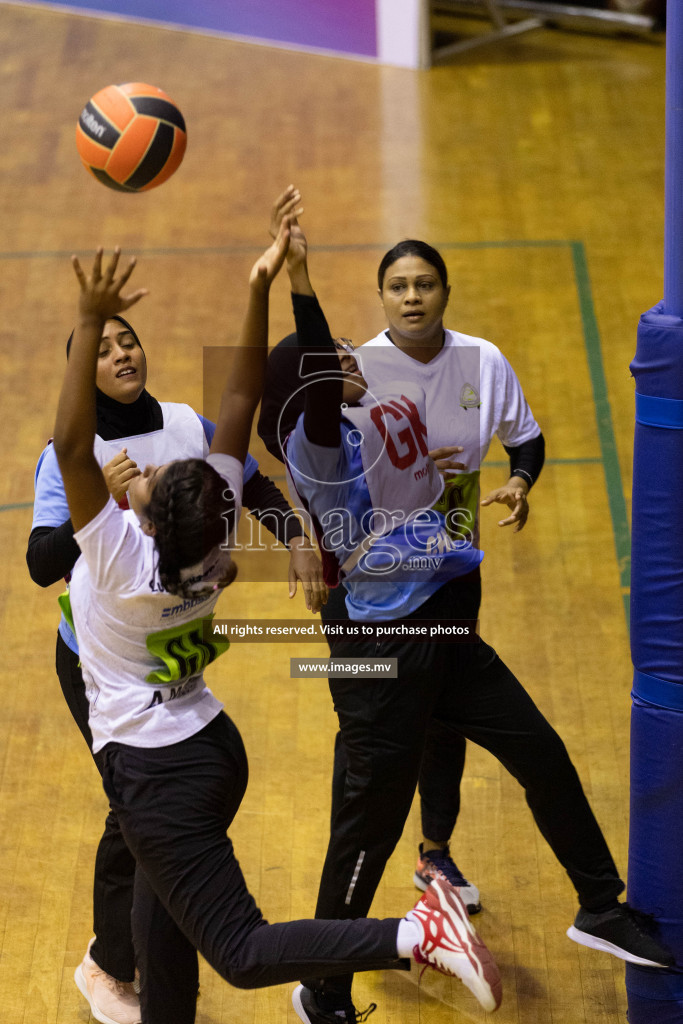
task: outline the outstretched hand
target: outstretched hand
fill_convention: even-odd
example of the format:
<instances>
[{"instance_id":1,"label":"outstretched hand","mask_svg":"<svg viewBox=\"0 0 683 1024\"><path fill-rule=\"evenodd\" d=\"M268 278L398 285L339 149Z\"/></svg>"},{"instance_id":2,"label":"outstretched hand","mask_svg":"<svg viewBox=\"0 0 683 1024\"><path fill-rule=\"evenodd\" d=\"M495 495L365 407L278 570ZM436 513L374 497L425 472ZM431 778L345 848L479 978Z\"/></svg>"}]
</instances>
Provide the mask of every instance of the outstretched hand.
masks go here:
<instances>
[{"instance_id":1,"label":"outstretched hand","mask_svg":"<svg viewBox=\"0 0 683 1024\"><path fill-rule=\"evenodd\" d=\"M271 210L271 217L270 221L269 232L272 238L276 238L283 217L289 216L292 223L296 223L297 219L303 212L303 207L300 206L301 199L301 195L298 189L293 185L289 185L276 200Z\"/></svg>"},{"instance_id":2,"label":"outstretched hand","mask_svg":"<svg viewBox=\"0 0 683 1024\"><path fill-rule=\"evenodd\" d=\"M298 221L298 217L304 212L301 202L301 194L293 185L289 185L287 189L278 197L272 209L269 230L271 237L275 238L284 217L290 217L290 243L287 255L288 266L294 264L305 263L307 256L307 242L306 237Z\"/></svg>"},{"instance_id":3,"label":"outstretched hand","mask_svg":"<svg viewBox=\"0 0 683 1024\"><path fill-rule=\"evenodd\" d=\"M129 279L137 263L134 256L118 278L115 276L121 252L120 248L116 247L105 270L102 270L103 249L99 247L94 258L91 272L88 276L82 268L79 259L74 255L71 259L73 268L80 285L79 310L83 318L95 318L103 321L128 309L149 293L147 289L142 288L128 295L122 295L121 290Z\"/></svg>"},{"instance_id":4,"label":"outstretched hand","mask_svg":"<svg viewBox=\"0 0 683 1024\"><path fill-rule=\"evenodd\" d=\"M510 515L499 521L498 525L502 527L515 524L514 533L519 532L524 528L529 514L529 508L526 490L521 486L510 485L509 483L490 492L481 502L481 506L488 506L495 503L507 505L511 511Z\"/></svg>"},{"instance_id":5,"label":"outstretched hand","mask_svg":"<svg viewBox=\"0 0 683 1024\"><path fill-rule=\"evenodd\" d=\"M284 216L281 221L274 241L253 266L250 276L249 281L251 287L260 287L268 289L282 266L290 243L290 220L289 216Z\"/></svg>"},{"instance_id":6,"label":"outstretched hand","mask_svg":"<svg viewBox=\"0 0 683 1024\"><path fill-rule=\"evenodd\" d=\"M301 200L301 194L298 188L293 185L288 185L283 194L276 199L270 211L270 223L269 230L271 239L276 238L284 217L289 217L294 224L297 218L303 213L303 207L300 206Z\"/></svg>"}]
</instances>

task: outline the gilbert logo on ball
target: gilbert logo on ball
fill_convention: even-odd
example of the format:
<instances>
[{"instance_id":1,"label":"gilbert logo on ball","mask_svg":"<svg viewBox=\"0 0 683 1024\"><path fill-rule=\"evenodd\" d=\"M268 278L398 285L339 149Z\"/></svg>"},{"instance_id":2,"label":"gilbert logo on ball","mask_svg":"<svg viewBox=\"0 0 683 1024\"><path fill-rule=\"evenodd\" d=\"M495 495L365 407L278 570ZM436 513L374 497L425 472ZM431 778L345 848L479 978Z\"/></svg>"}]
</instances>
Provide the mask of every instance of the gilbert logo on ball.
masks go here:
<instances>
[{"instance_id":1,"label":"gilbert logo on ball","mask_svg":"<svg viewBox=\"0 0 683 1024\"><path fill-rule=\"evenodd\" d=\"M84 107L76 128L77 147L83 164L100 182L113 189L126 192L139 192L154 188L166 181L180 165L186 148L187 136L184 118L175 103L159 88L142 83L129 83L121 85L111 85L97 92Z\"/></svg>"}]
</instances>

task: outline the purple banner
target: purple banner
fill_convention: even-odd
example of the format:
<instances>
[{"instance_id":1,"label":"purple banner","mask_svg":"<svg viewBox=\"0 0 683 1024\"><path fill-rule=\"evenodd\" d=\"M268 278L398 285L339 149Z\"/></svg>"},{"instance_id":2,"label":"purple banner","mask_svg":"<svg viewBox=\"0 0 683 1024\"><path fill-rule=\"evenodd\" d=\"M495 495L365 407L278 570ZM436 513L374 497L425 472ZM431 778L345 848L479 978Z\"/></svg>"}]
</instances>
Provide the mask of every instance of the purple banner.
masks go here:
<instances>
[{"instance_id":1,"label":"purple banner","mask_svg":"<svg viewBox=\"0 0 683 1024\"><path fill-rule=\"evenodd\" d=\"M328 50L346 54L377 57L376 0L248 0L191 0L168 0L162 5L150 0L71 0L67 3L40 0L39 5L113 15L122 19L133 18L235 36L242 36L266 42ZM163 18L158 12L163 5Z\"/></svg>"}]
</instances>

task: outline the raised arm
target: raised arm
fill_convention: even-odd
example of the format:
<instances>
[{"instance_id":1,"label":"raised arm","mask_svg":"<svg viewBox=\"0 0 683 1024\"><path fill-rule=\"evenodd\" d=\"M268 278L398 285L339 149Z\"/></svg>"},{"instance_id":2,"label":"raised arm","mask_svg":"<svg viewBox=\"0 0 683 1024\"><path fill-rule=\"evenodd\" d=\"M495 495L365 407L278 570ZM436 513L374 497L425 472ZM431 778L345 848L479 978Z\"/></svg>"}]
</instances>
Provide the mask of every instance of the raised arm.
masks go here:
<instances>
[{"instance_id":1,"label":"raised arm","mask_svg":"<svg viewBox=\"0 0 683 1024\"><path fill-rule=\"evenodd\" d=\"M211 453L225 453L245 462L253 418L262 393L267 359L269 291L273 281L282 266L289 245L290 227L289 220L286 216L281 222L275 240L253 267L250 276L247 310L243 321L238 345L222 395L216 428L210 449Z\"/></svg>"},{"instance_id":2,"label":"raised arm","mask_svg":"<svg viewBox=\"0 0 683 1024\"><path fill-rule=\"evenodd\" d=\"M304 429L309 440L325 447L338 447L341 437L340 424L343 387L342 370L334 343L324 314L315 295L297 291L296 278L300 267L295 266L290 274L296 330L302 352L305 356L304 368L307 375L319 375L305 388ZM304 276L308 279L307 268Z\"/></svg>"},{"instance_id":3,"label":"raised arm","mask_svg":"<svg viewBox=\"0 0 683 1024\"><path fill-rule=\"evenodd\" d=\"M303 212L300 193L292 185L276 201L271 216L271 234L284 215L292 218L290 243L287 255L287 269L290 281L297 337L301 355L305 357L304 369L306 376L319 375L305 389L304 428L309 441L327 447L337 447L340 442L340 427L342 392L342 374L333 339L323 312L311 284L308 267L308 250L306 237L298 221L299 215ZM336 408L338 415L331 415Z\"/></svg>"},{"instance_id":4,"label":"raised arm","mask_svg":"<svg viewBox=\"0 0 683 1024\"><path fill-rule=\"evenodd\" d=\"M122 295L121 290L128 280L135 266L134 258L119 277L115 277L121 250L116 248L106 268L102 269L102 249L97 250L89 276L84 272L76 256L72 257L72 264L80 285L78 316L59 400L53 443L63 481L74 531L78 531L97 515L107 502L109 494L103 473L93 454L93 445L96 428L96 367L103 326L107 319L128 309L148 292L141 288L129 295Z\"/></svg>"}]
</instances>

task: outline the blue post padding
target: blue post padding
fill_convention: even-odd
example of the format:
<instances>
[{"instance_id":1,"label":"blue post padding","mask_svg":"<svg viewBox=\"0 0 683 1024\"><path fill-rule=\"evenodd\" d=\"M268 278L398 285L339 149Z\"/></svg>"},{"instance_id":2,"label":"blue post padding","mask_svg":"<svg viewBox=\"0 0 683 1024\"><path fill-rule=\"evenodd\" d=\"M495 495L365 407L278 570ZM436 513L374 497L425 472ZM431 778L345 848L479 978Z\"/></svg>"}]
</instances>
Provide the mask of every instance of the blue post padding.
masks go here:
<instances>
[{"instance_id":1,"label":"blue post padding","mask_svg":"<svg viewBox=\"0 0 683 1024\"><path fill-rule=\"evenodd\" d=\"M639 909L656 916L664 940L677 955L677 960L683 968L683 876L681 854L683 850L683 749L680 713L649 706L639 699L633 698L631 723L631 760L637 764L637 770L632 771L630 804L631 812L631 842L628 881L629 900Z\"/></svg>"},{"instance_id":2,"label":"blue post padding","mask_svg":"<svg viewBox=\"0 0 683 1024\"><path fill-rule=\"evenodd\" d=\"M633 994L643 999L667 1000L677 1005L683 998L683 974L675 971L662 971L627 964L627 970L629 989L629 997ZM679 1021L681 1016L660 1018L666 1020ZM640 1018L648 1024L652 1018Z\"/></svg>"},{"instance_id":3,"label":"blue post padding","mask_svg":"<svg viewBox=\"0 0 683 1024\"><path fill-rule=\"evenodd\" d=\"M683 712L683 687L679 683L675 683L635 670L634 672L632 696L651 706Z\"/></svg>"},{"instance_id":4,"label":"blue post padding","mask_svg":"<svg viewBox=\"0 0 683 1024\"><path fill-rule=\"evenodd\" d=\"M661 303L641 317L638 330L637 349L631 368L635 378L637 396L633 480L631 623L631 647L633 663L638 671L669 683L683 684L683 429L676 429L675 423L683 406L683 319L664 314ZM657 417L666 421L660 426L648 425Z\"/></svg>"},{"instance_id":5,"label":"blue post padding","mask_svg":"<svg viewBox=\"0 0 683 1024\"><path fill-rule=\"evenodd\" d=\"M680 1024L682 1018L680 1004L676 1002L671 1003L655 1002L659 997L655 995L644 998L634 994L629 987L628 992L628 1024ZM637 969L627 964L627 988L629 984L629 976Z\"/></svg>"},{"instance_id":6,"label":"blue post padding","mask_svg":"<svg viewBox=\"0 0 683 1024\"><path fill-rule=\"evenodd\" d=\"M681 713L650 706L634 697L631 722L631 817L628 886L628 903L656 917L659 938L675 953L677 964L683 964L683 872L680 867L683 850L683 730ZM680 1024L683 1020L683 971L646 969L626 964L629 1024Z\"/></svg>"},{"instance_id":7,"label":"blue post padding","mask_svg":"<svg viewBox=\"0 0 683 1024\"><path fill-rule=\"evenodd\" d=\"M660 302L650 310L641 315L638 329L636 353L631 364L631 371L636 381L636 390L641 394L659 398L683 400L683 360L680 346L683 328L683 318L664 312L664 302Z\"/></svg>"},{"instance_id":8,"label":"blue post padding","mask_svg":"<svg viewBox=\"0 0 683 1024\"><path fill-rule=\"evenodd\" d=\"M669 429L683 429L683 401L636 394L636 421L644 425L662 427Z\"/></svg>"},{"instance_id":9,"label":"blue post padding","mask_svg":"<svg viewBox=\"0 0 683 1024\"><path fill-rule=\"evenodd\" d=\"M640 318L636 355L631 365L637 391L634 451L632 540L631 643L634 673L631 730L631 813L627 900L636 908L655 915L662 941L674 951L677 964L683 969L683 420L683 319L664 313L661 303ZM626 974L630 1024L683 1024L683 974L678 966L671 970L647 970L628 964Z\"/></svg>"}]
</instances>

